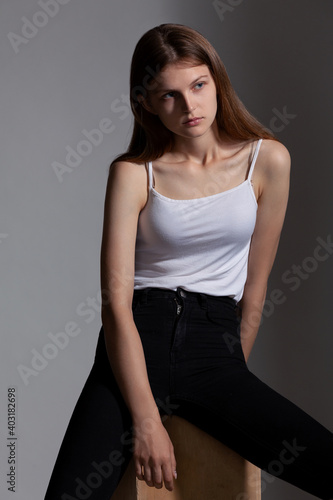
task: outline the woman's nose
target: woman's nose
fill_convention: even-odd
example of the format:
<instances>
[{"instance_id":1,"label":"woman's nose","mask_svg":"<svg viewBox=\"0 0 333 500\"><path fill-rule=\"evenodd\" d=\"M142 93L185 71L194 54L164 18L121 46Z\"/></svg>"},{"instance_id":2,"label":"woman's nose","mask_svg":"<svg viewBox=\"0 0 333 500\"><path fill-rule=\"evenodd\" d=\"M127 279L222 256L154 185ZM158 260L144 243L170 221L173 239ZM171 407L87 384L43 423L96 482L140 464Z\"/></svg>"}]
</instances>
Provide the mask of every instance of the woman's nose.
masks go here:
<instances>
[{"instance_id":1,"label":"woman's nose","mask_svg":"<svg viewBox=\"0 0 333 500\"><path fill-rule=\"evenodd\" d=\"M194 110L195 109L193 101L189 96L185 95L183 97L183 110L188 113Z\"/></svg>"}]
</instances>

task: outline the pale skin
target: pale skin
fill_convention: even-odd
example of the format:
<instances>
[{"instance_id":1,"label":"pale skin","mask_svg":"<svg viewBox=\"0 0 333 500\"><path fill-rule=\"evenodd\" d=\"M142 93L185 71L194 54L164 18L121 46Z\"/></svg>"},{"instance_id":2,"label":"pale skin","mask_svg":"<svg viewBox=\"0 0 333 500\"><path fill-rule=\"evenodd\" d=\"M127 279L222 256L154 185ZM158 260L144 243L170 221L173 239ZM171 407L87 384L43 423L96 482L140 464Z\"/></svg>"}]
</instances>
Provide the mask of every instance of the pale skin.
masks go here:
<instances>
[{"instance_id":1,"label":"pale skin","mask_svg":"<svg viewBox=\"0 0 333 500\"><path fill-rule=\"evenodd\" d=\"M142 344L133 318L132 309L135 246L138 218L148 199L147 172L145 166L126 162L117 162L110 171L106 190L103 235L101 250L101 286L103 293L102 319L109 359L119 386L132 417L134 433L134 449L133 454L137 478L147 481L148 486L160 488L164 485L169 491L174 488L176 461L173 445L163 425L149 384ZM183 62L166 66L156 78L157 86L141 103L148 111L157 115L165 126L174 133L174 149L153 162L155 189L163 195L175 199L192 199L210 195L230 189L244 182L248 174L249 162L257 141L234 141L218 130L215 118L217 106L215 83L206 65L196 66ZM247 362L256 337L266 294L267 282L275 257L286 211L289 190L290 156L287 150L282 144L272 140L263 140L252 177L252 184L258 205L257 220L251 243L248 266L248 275L241 303L242 309L241 332L242 348ZM200 119L191 125L184 123L195 116Z\"/></svg>"}]
</instances>

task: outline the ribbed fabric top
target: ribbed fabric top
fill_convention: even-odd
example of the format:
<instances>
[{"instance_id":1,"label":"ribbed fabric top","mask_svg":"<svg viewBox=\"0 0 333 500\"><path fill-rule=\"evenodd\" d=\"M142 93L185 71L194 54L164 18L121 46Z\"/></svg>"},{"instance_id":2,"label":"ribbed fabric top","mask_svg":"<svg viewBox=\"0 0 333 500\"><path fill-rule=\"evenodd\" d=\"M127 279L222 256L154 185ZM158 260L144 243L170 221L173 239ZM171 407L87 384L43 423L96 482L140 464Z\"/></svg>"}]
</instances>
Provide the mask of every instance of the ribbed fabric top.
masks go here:
<instances>
[{"instance_id":1,"label":"ribbed fabric top","mask_svg":"<svg viewBox=\"0 0 333 500\"><path fill-rule=\"evenodd\" d=\"M135 253L135 270L134 289L141 289L147 287L156 287L176 290L179 286L189 291L200 292L218 296L231 296L238 302L242 297L247 274L249 248L256 221L257 203L251 182L252 175L262 141L261 138L257 144L247 179L234 188L212 195L194 199L178 200L169 198L157 192L153 186L153 177L152 162L148 163L149 186L148 201L139 216Z\"/></svg>"}]
</instances>

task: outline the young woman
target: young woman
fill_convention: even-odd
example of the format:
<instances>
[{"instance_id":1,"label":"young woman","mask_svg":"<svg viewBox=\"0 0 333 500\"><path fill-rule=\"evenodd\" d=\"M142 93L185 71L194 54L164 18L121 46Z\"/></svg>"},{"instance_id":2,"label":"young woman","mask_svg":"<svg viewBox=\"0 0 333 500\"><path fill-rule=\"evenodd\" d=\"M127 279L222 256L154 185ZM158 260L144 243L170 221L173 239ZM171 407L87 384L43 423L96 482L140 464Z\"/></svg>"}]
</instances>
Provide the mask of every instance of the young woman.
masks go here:
<instances>
[{"instance_id":1,"label":"young woman","mask_svg":"<svg viewBox=\"0 0 333 500\"><path fill-rule=\"evenodd\" d=\"M299 408L270 388L249 371L246 363L258 330L269 276L276 253L287 205L290 163L289 153L243 106L233 90L222 62L214 49L201 34L183 25L165 24L148 31L139 41L133 55L131 73L131 103L134 116L134 131L128 151L112 163L107 184L101 256L102 322L94 364L75 408L61 447L47 491L46 500L82 498L110 500L133 454L137 477L153 487L172 490L176 476L176 459L173 446L161 420L171 413L182 416L220 440L259 467L322 499L333 499L333 434Z\"/></svg>"}]
</instances>

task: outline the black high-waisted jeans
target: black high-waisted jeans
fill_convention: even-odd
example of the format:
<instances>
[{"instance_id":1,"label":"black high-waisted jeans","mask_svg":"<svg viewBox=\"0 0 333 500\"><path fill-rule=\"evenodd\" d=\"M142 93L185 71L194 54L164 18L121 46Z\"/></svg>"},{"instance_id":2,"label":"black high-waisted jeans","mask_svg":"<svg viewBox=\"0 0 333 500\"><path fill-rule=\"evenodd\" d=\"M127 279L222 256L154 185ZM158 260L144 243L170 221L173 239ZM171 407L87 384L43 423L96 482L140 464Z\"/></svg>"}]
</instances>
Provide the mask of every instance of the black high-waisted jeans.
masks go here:
<instances>
[{"instance_id":1,"label":"black high-waisted jeans","mask_svg":"<svg viewBox=\"0 0 333 500\"><path fill-rule=\"evenodd\" d=\"M218 297L200 293L188 292L179 287L177 291L155 288L134 291L132 308L134 320L142 341L151 388L162 417L172 414L181 416L204 430L271 475L266 474L267 481L276 476L322 499L333 499L333 434L291 402L269 387L247 369L240 342L240 320L235 301L229 297ZM93 366L75 408L63 440L44 500L109 500L117 486L132 454L131 418L114 378L106 352L103 329L101 327Z\"/></svg>"}]
</instances>

